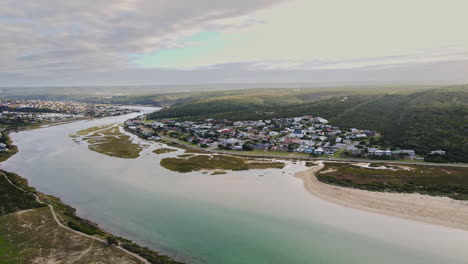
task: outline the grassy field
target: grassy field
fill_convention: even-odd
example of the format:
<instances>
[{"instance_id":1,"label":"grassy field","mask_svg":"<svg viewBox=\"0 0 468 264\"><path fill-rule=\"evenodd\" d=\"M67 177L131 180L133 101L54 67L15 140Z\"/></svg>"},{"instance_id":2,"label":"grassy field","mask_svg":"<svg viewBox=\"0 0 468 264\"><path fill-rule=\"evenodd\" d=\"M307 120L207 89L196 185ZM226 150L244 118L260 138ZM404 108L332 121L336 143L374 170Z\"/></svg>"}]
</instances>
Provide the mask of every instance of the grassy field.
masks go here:
<instances>
[{"instance_id":1,"label":"grassy field","mask_svg":"<svg viewBox=\"0 0 468 264\"><path fill-rule=\"evenodd\" d=\"M376 191L410 193L418 193L439 196L447 196L455 199L468 200L468 168L460 167L429 166L419 165L402 165L380 164L371 164L369 169L345 163L338 163L326 162L324 168L318 173L317 178L322 181L331 184L348 187Z\"/></svg>"},{"instance_id":2,"label":"grassy field","mask_svg":"<svg viewBox=\"0 0 468 264\"><path fill-rule=\"evenodd\" d=\"M89 144L88 147L89 149L106 155L120 158L133 159L139 157L140 152L142 151L142 147L140 145L133 143L130 136L122 133L117 125L109 125L111 126L92 127L85 130L78 131L78 132L69 136L76 140L80 137Z\"/></svg>"},{"instance_id":3,"label":"grassy field","mask_svg":"<svg viewBox=\"0 0 468 264\"><path fill-rule=\"evenodd\" d=\"M161 154L173 152L177 151L176 149L166 148L159 148L161 149L157 149L153 150L153 153L157 154Z\"/></svg>"},{"instance_id":4,"label":"grassy field","mask_svg":"<svg viewBox=\"0 0 468 264\"><path fill-rule=\"evenodd\" d=\"M11 214L0 216L0 263L19 263L80 263L84 264L93 263L142 263L135 258L115 248L108 245L76 234L60 227L53 219L50 211L48 207L33 209L18 212Z\"/></svg>"},{"instance_id":5,"label":"grassy field","mask_svg":"<svg viewBox=\"0 0 468 264\"><path fill-rule=\"evenodd\" d=\"M161 160L160 164L167 169L174 171L185 173L187 172L203 170L241 170L256 169L279 168L284 168L284 163L280 162L262 161L255 160L251 161L238 157L223 155L198 155L185 158L166 158Z\"/></svg>"}]
</instances>

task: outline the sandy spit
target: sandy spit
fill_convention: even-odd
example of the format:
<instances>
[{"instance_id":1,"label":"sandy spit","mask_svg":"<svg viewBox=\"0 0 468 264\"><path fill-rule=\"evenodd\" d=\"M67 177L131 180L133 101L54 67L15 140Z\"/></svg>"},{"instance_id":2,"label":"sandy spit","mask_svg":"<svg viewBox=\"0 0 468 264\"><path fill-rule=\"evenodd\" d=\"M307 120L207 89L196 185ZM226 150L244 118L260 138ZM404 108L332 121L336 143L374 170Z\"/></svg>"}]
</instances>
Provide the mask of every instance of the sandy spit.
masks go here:
<instances>
[{"instance_id":1,"label":"sandy spit","mask_svg":"<svg viewBox=\"0 0 468 264\"><path fill-rule=\"evenodd\" d=\"M318 166L315 166L305 171L296 173L295 176L303 180L305 188L311 193L322 199L344 206L386 215L450 227L459 229L468 230L468 202L455 200L445 197L438 197L416 194L410 194L390 193L374 192L336 186L320 182L316 177L315 174L324 167L323 162L317 162Z\"/></svg>"}]
</instances>

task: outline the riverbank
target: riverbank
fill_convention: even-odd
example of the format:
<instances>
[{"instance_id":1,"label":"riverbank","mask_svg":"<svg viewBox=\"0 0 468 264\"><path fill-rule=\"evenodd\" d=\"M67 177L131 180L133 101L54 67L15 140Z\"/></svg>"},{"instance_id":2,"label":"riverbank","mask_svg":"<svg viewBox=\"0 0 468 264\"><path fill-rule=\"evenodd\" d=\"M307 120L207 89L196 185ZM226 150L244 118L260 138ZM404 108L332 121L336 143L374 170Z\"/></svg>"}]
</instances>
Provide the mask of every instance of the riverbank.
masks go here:
<instances>
[{"instance_id":1,"label":"riverbank","mask_svg":"<svg viewBox=\"0 0 468 264\"><path fill-rule=\"evenodd\" d=\"M80 217L76 213L76 209L61 201L61 199L53 196L42 193L29 185L26 179L14 173L0 170L0 177L5 178L8 183L5 188L17 189L33 197L40 205L47 205L53 217L52 220L64 232L72 233L84 238L90 239L94 243L82 254L87 254L94 245L95 242L101 243L100 247L106 247L110 238L116 249L120 250L120 254L107 253L107 259L102 251L98 254L105 259L89 259L93 262L96 261L104 263L128 263L121 260L114 262L116 256L122 257L124 255L138 261L138 263L148 263L183 264L174 260L170 257L159 253L147 247L144 247L125 238L116 236L102 229L96 223ZM8 133L66 124L76 121L89 120L87 119L69 120L67 122L42 124L41 126L26 126L4 132L8 139L8 145L13 151L2 157L2 163L19 152L17 147L9 136ZM14 215L32 211L30 210L20 210L10 214L5 214L8 218L8 223L12 225L18 224L10 218L15 218ZM72 258L74 256L67 256L66 251L60 252L62 249L58 246L54 249L66 262L68 257ZM70 238L63 234L59 235L65 239L62 244L72 243L71 240L77 242L77 238ZM33 241L39 238L32 235L26 239ZM47 218L46 212L39 212L41 218ZM42 251L42 247L32 249L33 252ZM38 256L44 259L47 263L47 257L43 256ZM52 245L46 243L49 251ZM55 237L59 231L54 229ZM22 208L17 205L12 208ZM18 252L17 257L21 257ZM33 218L38 216L34 214ZM2 241L2 237L0 237L0 242ZM11 242L15 242L14 238ZM47 256L54 258L54 256ZM16 245L11 246L16 247Z\"/></svg>"},{"instance_id":2,"label":"riverbank","mask_svg":"<svg viewBox=\"0 0 468 264\"><path fill-rule=\"evenodd\" d=\"M311 193L325 200L344 206L390 216L397 217L464 230L468 230L468 202L455 200L444 197L438 197L416 194L408 194L376 192L341 187L320 182L316 177L316 173L321 170L324 166L323 162L318 161L317 165L305 171L296 173L295 176L303 180L305 188Z\"/></svg>"},{"instance_id":3,"label":"riverbank","mask_svg":"<svg viewBox=\"0 0 468 264\"><path fill-rule=\"evenodd\" d=\"M383 160L373 160L354 158L336 158L314 157L301 153L274 151L241 151L229 150L231 151L203 148L196 145L192 145L177 139L163 135L159 135L163 140L164 143L180 148L188 150L200 151L206 153L213 153L230 155L257 158L293 159L311 161L318 161L322 160L344 162L357 162L378 163L410 165L442 166L453 167L468 167L468 164L464 163L443 163L423 162L405 161ZM141 136L131 131L127 130L127 131L141 138Z\"/></svg>"}]
</instances>

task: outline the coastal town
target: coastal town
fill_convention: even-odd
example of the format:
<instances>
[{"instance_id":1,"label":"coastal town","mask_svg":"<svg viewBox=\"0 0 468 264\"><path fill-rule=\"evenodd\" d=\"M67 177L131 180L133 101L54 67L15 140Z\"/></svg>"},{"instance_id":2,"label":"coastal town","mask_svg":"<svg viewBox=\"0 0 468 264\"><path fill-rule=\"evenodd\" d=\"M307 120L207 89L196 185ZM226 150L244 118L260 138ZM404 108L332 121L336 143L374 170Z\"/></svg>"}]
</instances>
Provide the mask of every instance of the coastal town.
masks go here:
<instances>
[{"instance_id":1,"label":"coastal town","mask_svg":"<svg viewBox=\"0 0 468 264\"><path fill-rule=\"evenodd\" d=\"M0 121L1 119L0 125L13 124L17 123L20 124L24 123L35 124L44 122L73 120L88 117L96 117L117 116L134 112L134 110L123 108L118 106L99 104L91 104L82 102L70 101L57 101L27 100L4 99L0 98Z\"/></svg>"},{"instance_id":2,"label":"coastal town","mask_svg":"<svg viewBox=\"0 0 468 264\"><path fill-rule=\"evenodd\" d=\"M140 118L129 120L125 123L125 128L130 131L150 140L159 140L167 138L190 145L211 150L236 151L262 151L272 153L285 152L302 153L303 155L342 158L348 157L389 160L423 160L423 157L416 155L415 150L384 147L379 146L381 136L378 132L364 129L350 128L342 128L330 125L328 119L309 115L299 117L265 120L235 121L224 119L220 120L208 119L200 121L179 121L170 119L156 120L145 120ZM438 154L444 154L443 151L437 150Z\"/></svg>"},{"instance_id":3,"label":"coastal town","mask_svg":"<svg viewBox=\"0 0 468 264\"><path fill-rule=\"evenodd\" d=\"M8 133L29 126L36 126L54 123L58 123L89 118L94 118L115 116L127 114L136 111L118 106L99 104L93 104L71 101L54 101L30 100L4 99L0 98L0 161L15 152L14 147L9 140Z\"/></svg>"}]
</instances>

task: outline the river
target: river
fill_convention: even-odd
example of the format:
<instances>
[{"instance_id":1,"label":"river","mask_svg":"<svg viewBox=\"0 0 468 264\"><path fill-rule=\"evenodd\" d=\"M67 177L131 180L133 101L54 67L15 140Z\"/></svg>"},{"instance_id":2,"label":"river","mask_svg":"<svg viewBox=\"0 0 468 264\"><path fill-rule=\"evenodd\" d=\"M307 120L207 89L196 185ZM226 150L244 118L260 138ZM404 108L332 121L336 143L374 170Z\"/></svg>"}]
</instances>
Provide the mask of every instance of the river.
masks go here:
<instances>
[{"instance_id":1,"label":"river","mask_svg":"<svg viewBox=\"0 0 468 264\"><path fill-rule=\"evenodd\" d=\"M330 203L317 198L306 191L301 180L291 176L294 172L305 170L305 165L289 163L283 170L273 169L232 172L220 175L204 174L200 172L180 173L169 171L159 165L160 159L181 154L184 150L156 155L151 151L158 143L143 143L148 146L137 159L123 159L111 157L88 150L86 143L76 144L68 135L77 131L95 126L121 122L138 114L76 122L15 133L11 135L15 143L19 148L19 152L1 165L2 169L17 173L29 180L30 185L45 193L55 195L78 210L78 214L95 222L105 229L117 235L123 236L190 263L223 264L276 264L295 263L299 264L320 263L347 264L378 263L382 264L409 263L452 263L468 263L468 232L360 211Z\"/></svg>"}]
</instances>

